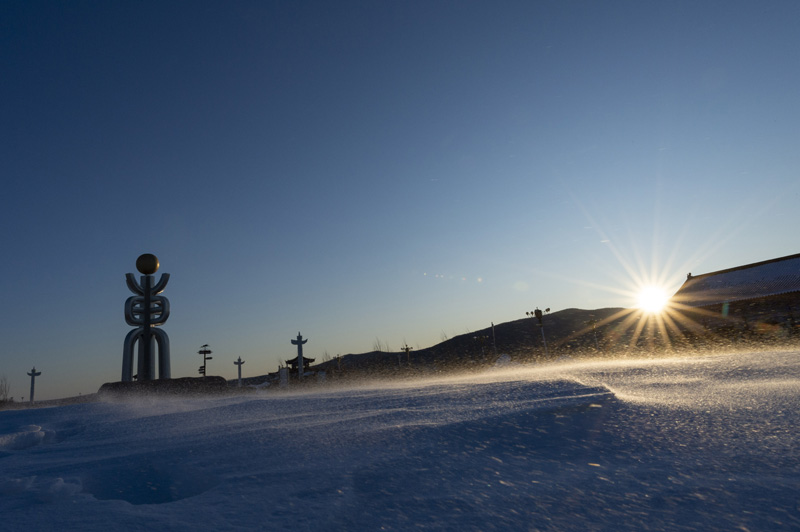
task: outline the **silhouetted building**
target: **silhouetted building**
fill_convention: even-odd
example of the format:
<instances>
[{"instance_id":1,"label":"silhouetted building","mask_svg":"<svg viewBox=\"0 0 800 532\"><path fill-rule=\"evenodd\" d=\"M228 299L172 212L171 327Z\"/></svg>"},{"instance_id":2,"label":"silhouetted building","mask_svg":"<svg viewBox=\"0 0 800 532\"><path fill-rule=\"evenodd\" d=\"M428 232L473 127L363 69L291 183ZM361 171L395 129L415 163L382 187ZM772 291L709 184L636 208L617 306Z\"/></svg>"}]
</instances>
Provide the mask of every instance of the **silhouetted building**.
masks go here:
<instances>
[{"instance_id":1,"label":"silhouetted building","mask_svg":"<svg viewBox=\"0 0 800 532\"><path fill-rule=\"evenodd\" d=\"M298 358L293 358L285 361L290 369L290 375L297 377L299 376L299 367L298 369L299 362ZM308 369L311 364L315 361L315 359L302 356L303 364L303 372L306 373L309 371Z\"/></svg>"},{"instance_id":2,"label":"silhouetted building","mask_svg":"<svg viewBox=\"0 0 800 532\"><path fill-rule=\"evenodd\" d=\"M747 325L757 322L780 327L793 334L796 330L796 317L800 311L800 254L788 256L695 276L688 274L685 282L670 300L674 308L700 321L704 318L739 318Z\"/></svg>"}]
</instances>

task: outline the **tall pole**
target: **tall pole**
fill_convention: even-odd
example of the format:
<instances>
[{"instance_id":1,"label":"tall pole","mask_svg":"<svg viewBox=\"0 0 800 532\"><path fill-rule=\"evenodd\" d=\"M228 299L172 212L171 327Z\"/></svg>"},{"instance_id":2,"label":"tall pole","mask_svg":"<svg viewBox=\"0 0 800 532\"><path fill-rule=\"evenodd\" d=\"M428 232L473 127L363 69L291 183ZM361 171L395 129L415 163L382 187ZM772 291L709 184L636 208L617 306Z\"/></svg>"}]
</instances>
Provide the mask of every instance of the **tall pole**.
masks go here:
<instances>
[{"instance_id":1,"label":"tall pole","mask_svg":"<svg viewBox=\"0 0 800 532\"><path fill-rule=\"evenodd\" d=\"M35 377L41 375L41 372L37 372L34 365L31 371L27 373L31 378L31 382L29 402L32 404L34 401L34 393L35 381Z\"/></svg>"}]
</instances>

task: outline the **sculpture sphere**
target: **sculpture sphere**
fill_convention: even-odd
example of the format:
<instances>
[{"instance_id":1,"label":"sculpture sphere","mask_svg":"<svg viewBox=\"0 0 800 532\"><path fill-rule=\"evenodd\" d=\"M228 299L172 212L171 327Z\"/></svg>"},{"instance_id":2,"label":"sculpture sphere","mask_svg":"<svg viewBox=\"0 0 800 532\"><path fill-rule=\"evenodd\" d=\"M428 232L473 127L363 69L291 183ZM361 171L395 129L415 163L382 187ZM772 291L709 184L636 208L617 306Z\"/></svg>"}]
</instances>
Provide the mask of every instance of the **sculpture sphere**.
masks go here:
<instances>
[{"instance_id":1,"label":"sculpture sphere","mask_svg":"<svg viewBox=\"0 0 800 532\"><path fill-rule=\"evenodd\" d=\"M156 256L152 254L147 253L139 256L136 261L136 267L139 272L146 275L152 275L158 270L159 266L159 262Z\"/></svg>"}]
</instances>

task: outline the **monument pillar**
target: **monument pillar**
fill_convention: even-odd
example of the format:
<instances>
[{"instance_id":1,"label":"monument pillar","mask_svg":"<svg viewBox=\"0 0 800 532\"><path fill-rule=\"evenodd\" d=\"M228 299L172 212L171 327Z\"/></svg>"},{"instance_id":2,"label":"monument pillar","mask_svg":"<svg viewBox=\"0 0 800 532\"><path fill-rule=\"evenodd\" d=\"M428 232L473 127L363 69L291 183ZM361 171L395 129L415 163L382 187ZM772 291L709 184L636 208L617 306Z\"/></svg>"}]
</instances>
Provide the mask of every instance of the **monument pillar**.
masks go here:
<instances>
[{"instance_id":1,"label":"monument pillar","mask_svg":"<svg viewBox=\"0 0 800 532\"><path fill-rule=\"evenodd\" d=\"M304 371L303 364L303 350L302 346L309 340L303 339L299 331L296 340L291 340L292 345L297 345L298 354L297 358L298 368L298 379L302 379Z\"/></svg>"},{"instance_id":2,"label":"monument pillar","mask_svg":"<svg viewBox=\"0 0 800 532\"><path fill-rule=\"evenodd\" d=\"M34 401L34 399L35 377L41 375L41 371L37 372L34 365L31 371L27 373L31 378L31 382L29 402L32 404Z\"/></svg>"},{"instance_id":3,"label":"monument pillar","mask_svg":"<svg viewBox=\"0 0 800 532\"><path fill-rule=\"evenodd\" d=\"M241 381L242 375L242 371L241 367L243 363L245 362L241 360L241 357L238 357L238 360L233 362L234 364L238 366L238 386L240 389L242 385Z\"/></svg>"},{"instance_id":4,"label":"monument pillar","mask_svg":"<svg viewBox=\"0 0 800 532\"><path fill-rule=\"evenodd\" d=\"M165 331L155 328L165 323L169 316L170 310L168 298L159 295L164 289L169 279L169 273L162 274L158 282L154 284L153 274L159 269L159 262L156 256L151 254L143 254L137 258L136 265L138 271L143 274L138 283L132 273L126 273L126 282L128 287L135 295L127 299L125 305L125 314L126 324L138 327L130 331L125 339L123 349L122 381L133 381L133 347L138 343L137 381L149 381L156 379L156 344L158 348L158 379L171 379L169 339Z\"/></svg>"}]
</instances>

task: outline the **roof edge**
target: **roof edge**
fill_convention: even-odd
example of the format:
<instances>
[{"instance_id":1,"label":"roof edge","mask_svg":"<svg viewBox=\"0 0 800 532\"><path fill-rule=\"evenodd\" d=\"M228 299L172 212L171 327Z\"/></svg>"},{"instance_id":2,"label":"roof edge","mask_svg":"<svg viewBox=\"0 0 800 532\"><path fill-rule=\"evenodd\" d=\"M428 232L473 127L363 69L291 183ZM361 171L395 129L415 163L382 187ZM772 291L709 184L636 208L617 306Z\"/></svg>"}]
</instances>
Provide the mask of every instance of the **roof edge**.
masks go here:
<instances>
[{"instance_id":1,"label":"roof edge","mask_svg":"<svg viewBox=\"0 0 800 532\"><path fill-rule=\"evenodd\" d=\"M726 269L697 275L691 275L687 277L687 281L690 280L698 279L715 275L737 271L754 267L796 258L800 258L800 253L772 259Z\"/></svg>"}]
</instances>

